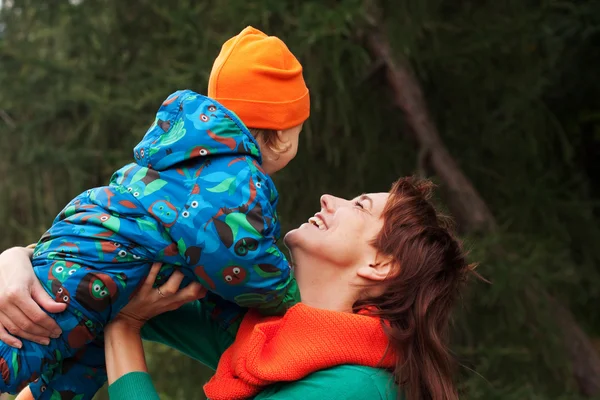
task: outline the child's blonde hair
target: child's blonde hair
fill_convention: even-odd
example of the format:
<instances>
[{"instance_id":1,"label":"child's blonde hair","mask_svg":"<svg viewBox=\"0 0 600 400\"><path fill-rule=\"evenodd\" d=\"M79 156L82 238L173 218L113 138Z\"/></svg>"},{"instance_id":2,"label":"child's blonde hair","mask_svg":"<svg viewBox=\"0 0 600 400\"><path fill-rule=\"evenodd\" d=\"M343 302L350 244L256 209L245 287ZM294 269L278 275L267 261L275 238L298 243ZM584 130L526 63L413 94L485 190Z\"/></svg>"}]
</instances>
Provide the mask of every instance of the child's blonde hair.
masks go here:
<instances>
[{"instance_id":1,"label":"child's blonde hair","mask_svg":"<svg viewBox=\"0 0 600 400\"><path fill-rule=\"evenodd\" d=\"M290 149L292 145L289 143L286 144L281 142L278 137L277 130L268 129L252 128L248 128L253 137L258 141L260 145L264 145L274 153L278 155L285 152Z\"/></svg>"}]
</instances>

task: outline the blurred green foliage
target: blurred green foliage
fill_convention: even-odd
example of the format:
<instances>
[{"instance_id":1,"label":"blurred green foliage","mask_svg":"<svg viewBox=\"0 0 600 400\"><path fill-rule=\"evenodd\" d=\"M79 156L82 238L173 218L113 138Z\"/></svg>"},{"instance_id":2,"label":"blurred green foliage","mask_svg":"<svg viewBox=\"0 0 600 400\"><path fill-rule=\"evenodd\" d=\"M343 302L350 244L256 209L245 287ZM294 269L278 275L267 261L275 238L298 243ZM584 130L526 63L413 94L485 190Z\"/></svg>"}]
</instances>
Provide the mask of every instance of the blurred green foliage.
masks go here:
<instances>
[{"instance_id":1,"label":"blurred green foliage","mask_svg":"<svg viewBox=\"0 0 600 400\"><path fill-rule=\"evenodd\" d=\"M380 0L387 35L396 55L409 59L424 89L430 111L449 150L488 203L500 224L500 231L491 237L465 238L481 273L494 284L473 283L456 315L454 350L461 363L461 386L467 399L577 399L576 390L551 310L536 293L538 284L569 305L590 336L600 335L600 289L599 166L600 146L600 5L597 1L521 0ZM188 88L204 93L212 64L223 42L249 24L283 39L303 63L312 101L312 116L302 135L299 156L275 178L280 191L284 231L300 223L318 209L318 195L327 192L342 196L387 189L394 179L417 170L417 150L408 135L401 113L391 102L384 75L366 49L361 37L370 26L363 0L232 0L210 1L32 0L14 0L0 12L0 179L0 248L36 241L66 202L86 188L104 184L115 169L132 160L132 149L152 121L159 104L173 90ZM210 372L170 348L149 343L148 362L163 399L197 398ZM507 253L494 251L500 245Z\"/></svg>"}]
</instances>

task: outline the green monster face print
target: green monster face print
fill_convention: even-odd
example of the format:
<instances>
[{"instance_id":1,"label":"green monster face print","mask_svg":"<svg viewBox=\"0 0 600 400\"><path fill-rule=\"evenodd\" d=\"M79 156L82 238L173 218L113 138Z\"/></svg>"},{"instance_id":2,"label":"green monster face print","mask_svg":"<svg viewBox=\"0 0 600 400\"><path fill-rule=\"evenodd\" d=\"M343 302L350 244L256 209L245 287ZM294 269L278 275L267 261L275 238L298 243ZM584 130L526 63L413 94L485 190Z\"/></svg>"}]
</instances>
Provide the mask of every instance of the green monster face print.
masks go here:
<instances>
[{"instance_id":1,"label":"green monster face print","mask_svg":"<svg viewBox=\"0 0 600 400\"><path fill-rule=\"evenodd\" d=\"M240 256L244 256L248 254L248 252L256 251L258 248L258 240L250 237L242 238L235 243L234 250L236 254Z\"/></svg>"},{"instance_id":2,"label":"green monster face print","mask_svg":"<svg viewBox=\"0 0 600 400\"><path fill-rule=\"evenodd\" d=\"M158 200L149 206L148 211L156 218L163 223L165 227L170 227L174 224L177 219L178 215L177 208L169 202L165 200Z\"/></svg>"},{"instance_id":3,"label":"green monster face print","mask_svg":"<svg viewBox=\"0 0 600 400\"><path fill-rule=\"evenodd\" d=\"M89 273L83 277L76 290L75 300L87 308L96 311L102 311L109 307L116 298L117 298L119 291L117 283L108 275L100 273Z\"/></svg>"},{"instance_id":4,"label":"green monster face print","mask_svg":"<svg viewBox=\"0 0 600 400\"><path fill-rule=\"evenodd\" d=\"M92 288L91 293L94 298L100 300L106 298L109 294L108 290L104 284L100 279L96 279L91 283Z\"/></svg>"},{"instance_id":5,"label":"green monster face print","mask_svg":"<svg viewBox=\"0 0 600 400\"><path fill-rule=\"evenodd\" d=\"M49 280L53 280L55 279L63 283L65 282L68 277L72 275L81 268L81 265L63 260L59 260L53 263L49 271Z\"/></svg>"},{"instance_id":6,"label":"green monster face print","mask_svg":"<svg viewBox=\"0 0 600 400\"><path fill-rule=\"evenodd\" d=\"M252 257L252 253L259 249L259 241L262 237L258 230L254 227L245 214L235 212L227 215L223 221L218 219L214 221L217 232L222 243L229 249L233 246L233 250L236 255L242 257Z\"/></svg>"}]
</instances>

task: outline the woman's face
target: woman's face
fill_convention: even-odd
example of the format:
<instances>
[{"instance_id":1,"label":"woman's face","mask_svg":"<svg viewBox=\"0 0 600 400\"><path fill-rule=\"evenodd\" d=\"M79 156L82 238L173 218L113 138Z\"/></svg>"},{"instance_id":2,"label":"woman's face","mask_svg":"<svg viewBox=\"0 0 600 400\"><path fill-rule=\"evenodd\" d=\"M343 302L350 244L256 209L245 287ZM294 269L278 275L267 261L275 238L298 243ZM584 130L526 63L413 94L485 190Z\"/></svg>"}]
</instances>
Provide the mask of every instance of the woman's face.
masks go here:
<instances>
[{"instance_id":1,"label":"woman's face","mask_svg":"<svg viewBox=\"0 0 600 400\"><path fill-rule=\"evenodd\" d=\"M389 193L373 193L362 195L350 200L327 195L321 196L321 210L298 228L289 232L285 238L285 243L290 249L295 260L300 258L305 254L328 262L342 268L349 267L363 263L374 263L376 253L371 243L380 231L383 224L382 215Z\"/></svg>"}]
</instances>

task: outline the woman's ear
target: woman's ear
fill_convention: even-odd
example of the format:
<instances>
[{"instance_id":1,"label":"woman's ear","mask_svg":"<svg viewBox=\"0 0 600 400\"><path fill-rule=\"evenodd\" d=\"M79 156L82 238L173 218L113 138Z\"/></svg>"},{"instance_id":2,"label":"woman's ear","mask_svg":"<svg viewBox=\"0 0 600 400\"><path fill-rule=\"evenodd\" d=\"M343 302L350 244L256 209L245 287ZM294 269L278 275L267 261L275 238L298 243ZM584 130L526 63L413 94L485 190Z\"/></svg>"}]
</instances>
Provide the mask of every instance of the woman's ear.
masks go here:
<instances>
[{"instance_id":1,"label":"woman's ear","mask_svg":"<svg viewBox=\"0 0 600 400\"><path fill-rule=\"evenodd\" d=\"M376 281L382 281L388 277L391 272L394 265L393 257L382 256L378 255L376 258L375 262L359 268L357 272L357 275L365 279Z\"/></svg>"}]
</instances>

